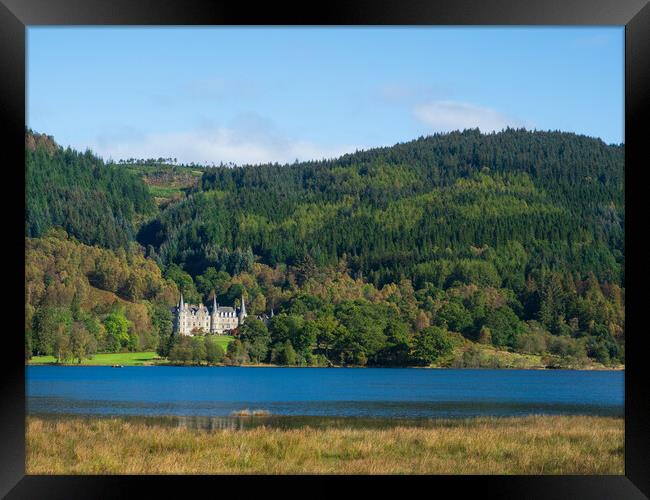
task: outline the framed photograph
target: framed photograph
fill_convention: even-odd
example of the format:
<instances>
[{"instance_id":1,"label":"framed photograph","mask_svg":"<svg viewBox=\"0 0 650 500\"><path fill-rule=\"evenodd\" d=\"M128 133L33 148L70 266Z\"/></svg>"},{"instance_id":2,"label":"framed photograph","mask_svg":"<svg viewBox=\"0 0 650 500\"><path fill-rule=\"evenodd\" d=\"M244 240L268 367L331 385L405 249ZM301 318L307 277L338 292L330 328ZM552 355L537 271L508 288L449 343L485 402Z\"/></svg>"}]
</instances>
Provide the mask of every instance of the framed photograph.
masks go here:
<instances>
[{"instance_id":1,"label":"framed photograph","mask_svg":"<svg viewBox=\"0 0 650 500\"><path fill-rule=\"evenodd\" d=\"M256 10L228 2L1 1L0 96L9 183L4 200L5 224L16 232L8 237L5 352L0 493L10 498L122 497L138 485L154 496L188 491L265 493L280 480L301 490L324 480L332 492L351 481L382 488L386 481L416 481L425 492L446 485L458 494L494 498L646 498L650 495L647 366L644 362L639 228L644 228L642 124L648 117L650 7L642 0L526 4L497 0L423 5L411 0L394 4L332 3L307 11L272 5Z\"/></svg>"}]
</instances>

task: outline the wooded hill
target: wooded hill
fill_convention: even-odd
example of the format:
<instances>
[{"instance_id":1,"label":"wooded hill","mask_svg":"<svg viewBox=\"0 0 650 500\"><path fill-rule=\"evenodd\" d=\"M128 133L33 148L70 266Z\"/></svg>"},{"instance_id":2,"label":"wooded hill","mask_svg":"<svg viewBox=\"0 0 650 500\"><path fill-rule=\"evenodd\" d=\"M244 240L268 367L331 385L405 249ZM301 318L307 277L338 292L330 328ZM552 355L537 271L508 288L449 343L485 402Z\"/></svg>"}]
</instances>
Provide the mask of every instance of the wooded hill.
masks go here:
<instances>
[{"instance_id":1,"label":"wooded hill","mask_svg":"<svg viewBox=\"0 0 650 500\"><path fill-rule=\"evenodd\" d=\"M334 160L205 169L198 186L187 185L180 200L155 208L149 191L165 189L164 179L170 177L170 189L179 189L178 166L156 165L156 181L147 186L137 175L138 165L106 165L90 154L28 144L28 190L27 235L39 236L47 226L60 225L83 243L118 248L136 236L145 253L193 300L234 297L234 285L255 303L253 312L265 312L272 305L280 317L268 328L264 360L290 346L305 363L321 355L320 362L364 364L410 364L435 359L434 348L454 333L465 339L523 352L550 353L577 358L588 356L606 363L624 360L624 148L572 133L511 130L485 135L475 130L425 137L407 143L350 154ZM78 209L92 193L98 194L103 211ZM351 283L344 295L334 283ZM82 201L68 209L70 196Z\"/></svg>"},{"instance_id":2,"label":"wooded hill","mask_svg":"<svg viewBox=\"0 0 650 500\"><path fill-rule=\"evenodd\" d=\"M509 130L500 134L482 135L477 130L429 137L400 145L347 155L337 160L286 165L270 165L212 169L203 175L201 192L169 208L140 232L139 241L154 246L163 263L178 262L194 274L216 264L215 255L221 249L249 248L267 264L300 262L308 253L318 265L334 264L345 254L354 273L360 271L377 285L409 277L421 285L426 281L442 286L455 278L443 269L460 258L493 264L483 265L485 277L493 286L504 280L512 284L523 284L526 272L544 267L583 274L593 271L599 279L622 284L624 259L623 147L607 146L601 141L571 134Z\"/></svg>"},{"instance_id":3,"label":"wooded hill","mask_svg":"<svg viewBox=\"0 0 650 500\"><path fill-rule=\"evenodd\" d=\"M117 248L134 239L136 224L148 215L153 215L154 205L147 188L141 179L118 167L107 165L89 151L80 153L69 148L65 149L57 145L51 137L28 130L26 134L26 236L37 237L43 235L50 227L58 226L85 243L111 248Z\"/></svg>"}]
</instances>

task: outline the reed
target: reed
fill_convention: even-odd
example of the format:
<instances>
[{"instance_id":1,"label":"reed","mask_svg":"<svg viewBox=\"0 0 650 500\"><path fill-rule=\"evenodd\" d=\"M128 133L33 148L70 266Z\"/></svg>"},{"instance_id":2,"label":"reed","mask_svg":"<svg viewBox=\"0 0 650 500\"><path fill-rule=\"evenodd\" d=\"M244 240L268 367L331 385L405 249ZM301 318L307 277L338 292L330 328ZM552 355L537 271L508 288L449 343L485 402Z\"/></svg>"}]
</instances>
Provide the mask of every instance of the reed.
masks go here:
<instances>
[{"instance_id":1,"label":"reed","mask_svg":"<svg viewBox=\"0 0 650 500\"><path fill-rule=\"evenodd\" d=\"M264 427L247 430L225 430L209 431L130 421L124 418L101 418L91 419L69 418L55 420L27 417L27 474L391 474L624 474L624 422L622 418L576 416L532 416L515 418L480 418L461 420L441 420L431 427L396 427L387 429L315 428L306 427L286 430Z\"/></svg>"},{"instance_id":2,"label":"reed","mask_svg":"<svg viewBox=\"0 0 650 500\"><path fill-rule=\"evenodd\" d=\"M266 410L261 409L257 409L251 410L247 408L245 409L237 410L232 412L230 416L269 416L270 412Z\"/></svg>"}]
</instances>

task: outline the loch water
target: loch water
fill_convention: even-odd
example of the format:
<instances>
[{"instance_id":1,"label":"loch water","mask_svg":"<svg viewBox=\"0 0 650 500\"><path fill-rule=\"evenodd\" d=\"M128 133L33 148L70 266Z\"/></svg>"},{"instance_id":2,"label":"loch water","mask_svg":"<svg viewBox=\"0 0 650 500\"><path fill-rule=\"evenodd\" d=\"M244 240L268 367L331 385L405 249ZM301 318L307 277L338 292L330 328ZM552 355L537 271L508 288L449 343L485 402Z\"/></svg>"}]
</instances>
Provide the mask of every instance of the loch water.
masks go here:
<instances>
[{"instance_id":1,"label":"loch water","mask_svg":"<svg viewBox=\"0 0 650 500\"><path fill-rule=\"evenodd\" d=\"M538 414L623 416L624 407L624 371L444 369L390 368L335 368L191 367L87 367L27 366L27 414L45 416L67 415L90 416L120 416L174 418L179 422L200 423L215 417L215 422L228 421L231 426L242 420L232 416L245 411L264 413L257 421L272 422L279 419L285 423L355 418L360 422L395 420L404 422L428 419L486 416L518 416Z\"/></svg>"}]
</instances>

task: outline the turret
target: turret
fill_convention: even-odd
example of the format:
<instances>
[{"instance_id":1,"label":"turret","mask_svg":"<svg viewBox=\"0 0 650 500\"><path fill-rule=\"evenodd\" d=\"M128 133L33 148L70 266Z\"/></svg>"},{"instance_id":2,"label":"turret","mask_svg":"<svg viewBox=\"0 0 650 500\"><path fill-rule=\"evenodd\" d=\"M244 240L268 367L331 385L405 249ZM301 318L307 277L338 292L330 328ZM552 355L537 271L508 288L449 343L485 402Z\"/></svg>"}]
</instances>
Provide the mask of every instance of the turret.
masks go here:
<instances>
[{"instance_id":1,"label":"turret","mask_svg":"<svg viewBox=\"0 0 650 500\"><path fill-rule=\"evenodd\" d=\"M218 305L216 301L216 295L217 294L213 295L213 303L212 310L210 316L210 325L209 329L210 333L215 333L217 330L217 323Z\"/></svg>"},{"instance_id":2,"label":"turret","mask_svg":"<svg viewBox=\"0 0 650 500\"><path fill-rule=\"evenodd\" d=\"M181 290L180 294L179 301L177 308L175 322L175 330L180 333L184 333L183 323L183 319L185 308L183 296Z\"/></svg>"},{"instance_id":3,"label":"turret","mask_svg":"<svg viewBox=\"0 0 650 500\"><path fill-rule=\"evenodd\" d=\"M244 298L243 294L242 293L241 302L241 307L239 313L239 322L240 326L243 323L244 319L247 316Z\"/></svg>"}]
</instances>

